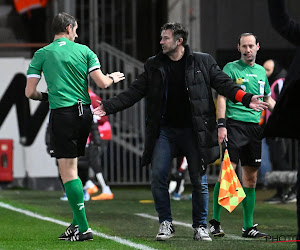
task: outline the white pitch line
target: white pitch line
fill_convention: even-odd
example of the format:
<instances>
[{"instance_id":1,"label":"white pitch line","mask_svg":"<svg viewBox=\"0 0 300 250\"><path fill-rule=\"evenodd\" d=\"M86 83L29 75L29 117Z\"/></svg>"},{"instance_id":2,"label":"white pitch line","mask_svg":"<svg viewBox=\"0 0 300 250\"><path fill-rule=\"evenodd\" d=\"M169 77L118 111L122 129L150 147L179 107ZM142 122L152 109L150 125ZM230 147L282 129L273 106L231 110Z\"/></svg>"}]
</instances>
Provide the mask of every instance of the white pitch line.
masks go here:
<instances>
[{"instance_id":1,"label":"white pitch line","mask_svg":"<svg viewBox=\"0 0 300 250\"><path fill-rule=\"evenodd\" d=\"M158 217L150 215L143 213L135 213L135 215L142 217L147 218L158 221ZM236 240L250 240L250 239L230 234L226 234L226 238L228 238ZM185 222L175 221L173 219L172 223L175 225L178 225L183 226L188 228L192 228L192 224L184 223Z\"/></svg>"},{"instance_id":2,"label":"white pitch line","mask_svg":"<svg viewBox=\"0 0 300 250\"><path fill-rule=\"evenodd\" d=\"M70 223L65 222L48 217L43 216L33 212L14 207L8 204L1 202L0 203L0 207L1 207L17 212L21 213L34 218L54 223L68 227ZM156 250L156 249L149 247L145 245L135 243L128 240L126 240L116 236L112 236L92 230L93 234L94 235L120 243L120 244L129 246L137 249L144 250Z\"/></svg>"}]
</instances>

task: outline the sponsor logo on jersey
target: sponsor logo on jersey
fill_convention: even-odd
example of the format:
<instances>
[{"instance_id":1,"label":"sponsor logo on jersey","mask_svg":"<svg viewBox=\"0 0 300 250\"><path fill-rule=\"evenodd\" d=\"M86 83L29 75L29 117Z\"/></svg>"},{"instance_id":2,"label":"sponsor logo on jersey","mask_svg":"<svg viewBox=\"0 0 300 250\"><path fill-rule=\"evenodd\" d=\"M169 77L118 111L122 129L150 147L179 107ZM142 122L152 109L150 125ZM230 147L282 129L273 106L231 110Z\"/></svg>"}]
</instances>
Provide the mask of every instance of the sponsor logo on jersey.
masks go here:
<instances>
[{"instance_id":1,"label":"sponsor logo on jersey","mask_svg":"<svg viewBox=\"0 0 300 250\"><path fill-rule=\"evenodd\" d=\"M242 78L238 78L236 81L237 84L241 85L243 83L243 79Z\"/></svg>"},{"instance_id":2,"label":"sponsor logo on jersey","mask_svg":"<svg viewBox=\"0 0 300 250\"><path fill-rule=\"evenodd\" d=\"M246 74L246 76L253 77L257 77L257 75L255 74Z\"/></svg>"},{"instance_id":3,"label":"sponsor logo on jersey","mask_svg":"<svg viewBox=\"0 0 300 250\"><path fill-rule=\"evenodd\" d=\"M61 41L57 43L60 45L58 46L62 46L66 45L66 42L65 41Z\"/></svg>"},{"instance_id":4,"label":"sponsor logo on jersey","mask_svg":"<svg viewBox=\"0 0 300 250\"><path fill-rule=\"evenodd\" d=\"M244 83L245 82L249 82L249 79L239 78L237 78L236 81L237 84L240 85Z\"/></svg>"}]
</instances>

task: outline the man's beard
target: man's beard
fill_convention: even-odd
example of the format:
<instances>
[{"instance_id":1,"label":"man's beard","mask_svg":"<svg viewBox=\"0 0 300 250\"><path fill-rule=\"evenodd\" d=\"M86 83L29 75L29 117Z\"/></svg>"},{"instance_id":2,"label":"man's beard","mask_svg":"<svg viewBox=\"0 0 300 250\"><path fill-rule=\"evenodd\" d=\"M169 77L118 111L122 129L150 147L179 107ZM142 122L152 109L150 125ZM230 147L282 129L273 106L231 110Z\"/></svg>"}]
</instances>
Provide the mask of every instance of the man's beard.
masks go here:
<instances>
[{"instance_id":1,"label":"man's beard","mask_svg":"<svg viewBox=\"0 0 300 250\"><path fill-rule=\"evenodd\" d=\"M250 63L255 62L256 57L254 56L252 56L249 58L243 54L243 58L245 62L249 62Z\"/></svg>"},{"instance_id":2,"label":"man's beard","mask_svg":"<svg viewBox=\"0 0 300 250\"><path fill-rule=\"evenodd\" d=\"M177 46L176 44L175 48L172 49L166 52L163 52L165 55L170 56L172 55L176 52Z\"/></svg>"}]
</instances>

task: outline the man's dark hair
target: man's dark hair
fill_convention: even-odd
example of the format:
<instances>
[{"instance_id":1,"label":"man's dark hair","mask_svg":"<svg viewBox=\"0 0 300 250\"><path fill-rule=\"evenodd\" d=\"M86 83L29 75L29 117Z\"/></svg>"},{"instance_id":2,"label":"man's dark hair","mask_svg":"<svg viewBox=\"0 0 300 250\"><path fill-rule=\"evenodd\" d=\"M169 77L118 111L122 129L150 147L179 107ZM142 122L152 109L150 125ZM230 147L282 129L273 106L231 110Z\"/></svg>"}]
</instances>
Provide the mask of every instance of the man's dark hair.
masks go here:
<instances>
[{"instance_id":1,"label":"man's dark hair","mask_svg":"<svg viewBox=\"0 0 300 250\"><path fill-rule=\"evenodd\" d=\"M60 12L62 13L57 14L53 20L52 24L52 28L55 35L59 34L60 33L65 32L68 25L69 26L71 24L73 28L75 27L76 19L72 16L64 12Z\"/></svg>"},{"instance_id":2,"label":"man's dark hair","mask_svg":"<svg viewBox=\"0 0 300 250\"><path fill-rule=\"evenodd\" d=\"M257 36L252 33L242 33L238 38L238 43L240 46L240 41L242 37L248 36L252 36L250 35L254 36L254 37L256 41L256 45L258 43L258 39Z\"/></svg>"},{"instance_id":3,"label":"man's dark hair","mask_svg":"<svg viewBox=\"0 0 300 250\"><path fill-rule=\"evenodd\" d=\"M182 45L185 46L187 42L188 36L188 32L185 28L181 23L175 23L169 22L165 24L161 27L161 33L163 30L167 30L169 29L173 31L174 41L178 40L180 37L184 39L183 40Z\"/></svg>"}]
</instances>

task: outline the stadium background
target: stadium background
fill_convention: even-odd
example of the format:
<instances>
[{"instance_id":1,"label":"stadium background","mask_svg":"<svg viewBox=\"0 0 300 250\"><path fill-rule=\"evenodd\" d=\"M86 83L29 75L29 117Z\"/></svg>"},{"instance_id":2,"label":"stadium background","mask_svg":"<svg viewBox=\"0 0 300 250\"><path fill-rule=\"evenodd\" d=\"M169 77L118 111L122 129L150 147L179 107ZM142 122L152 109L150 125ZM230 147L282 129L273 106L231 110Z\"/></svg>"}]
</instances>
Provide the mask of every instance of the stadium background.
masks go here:
<instances>
[{"instance_id":1,"label":"stadium background","mask_svg":"<svg viewBox=\"0 0 300 250\"><path fill-rule=\"evenodd\" d=\"M92 82L91 87L104 99L114 96L127 87L137 74L143 70L143 63L148 57L157 53L160 49L159 42L160 28L162 24L168 21L176 21L181 22L186 26L190 33L188 42L194 50L211 53L222 68L227 62L240 58L236 50L237 38L240 33L247 32L253 32L258 36L261 47L256 61L261 64L268 58L278 59L287 69L294 53L294 47L283 39L271 28L267 8L267 1L255 0L229 0L225 1L219 0L100 0L49 0L44 13L44 18L40 24L44 29L46 35L40 37L40 42L34 44L19 14L15 10L11 0L0 0L0 73L1 77L0 92L0 139L13 139L13 174L14 180L10 185L30 188L51 190L59 188L57 180L57 168L54 160L47 155L44 140L47 118L47 108L37 102L29 101L17 102L24 92L22 88L26 82L25 76L27 67L33 52L44 44L50 43L53 36L49 28L52 19L59 11L65 11L77 17L79 26L78 32L79 38L77 42L85 44L92 48L98 55L104 72L119 70L126 74L126 81L106 90L98 90ZM149 185L149 168L140 168L139 161L143 149L144 127L144 103L140 102L130 109L110 117L113 130L113 138L104 159L104 175L110 185ZM297 12L300 6L300 2L296 0L289 0L287 3L292 16L299 22L300 18ZM290 147L290 160L296 169L297 159L297 145L291 140ZM209 183L214 183L217 176L218 162L209 168L208 175ZM5 97L13 101L11 106L3 108ZM43 91L47 85L42 81L39 87ZM40 119L35 119L38 110Z\"/></svg>"}]
</instances>

